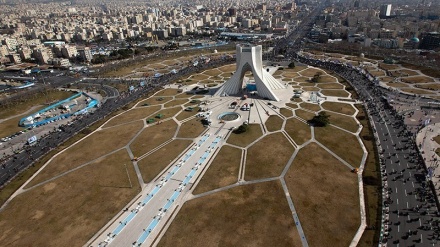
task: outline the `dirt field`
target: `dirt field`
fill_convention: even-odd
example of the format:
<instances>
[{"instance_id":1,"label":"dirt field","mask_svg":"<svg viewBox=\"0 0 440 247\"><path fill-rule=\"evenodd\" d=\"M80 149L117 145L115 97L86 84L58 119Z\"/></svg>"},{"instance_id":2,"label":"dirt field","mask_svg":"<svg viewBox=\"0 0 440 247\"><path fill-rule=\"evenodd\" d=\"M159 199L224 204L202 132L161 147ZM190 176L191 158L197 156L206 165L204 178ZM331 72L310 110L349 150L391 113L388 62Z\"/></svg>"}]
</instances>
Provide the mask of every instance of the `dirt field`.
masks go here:
<instances>
[{"instance_id":1,"label":"dirt field","mask_svg":"<svg viewBox=\"0 0 440 247\"><path fill-rule=\"evenodd\" d=\"M157 123L144 129L140 135L131 143L130 148L135 156L140 156L150 151L159 145L172 138L177 130L177 124L173 120L169 120L159 123L161 124Z\"/></svg>"},{"instance_id":2,"label":"dirt field","mask_svg":"<svg viewBox=\"0 0 440 247\"><path fill-rule=\"evenodd\" d=\"M434 94L434 92L429 91L420 89L404 88L401 89L401 90L408 93L417 94L422 94L420 95L427 94Z\"/></svg>"},{"instance_id":3,"label":"dirt field","mask_svg":"<svg viewBox=\"0 0 440 247\"><path fill-rule=\"evenodd\" d=\"M132 199L140 190L133 167L126 151L122 150L114 154L53 181L16 197L0 214L0 246L81 246L87 241ZM130 187L127 170L130 176L133 187ZM126 170L124 164L127 164Z\"/></svg>"},{"instance_id":4,"label":"dirt field","mask_svg":"<svg viewBox=\"0 0 440 247\"><path fill-rule=\"evenodd\" d=\"M110 127L129 122L146 118L150 115L160 110L161 106L153 106L149 107L135 108L125 112L117 117L114 118L104 125L103 128L105 128Z\"/></svg>"},{"instance_id":5,"label":"dirt field","mask_svg":"<svg viewBox=\"0 0 440 247\"><path fill-rule=\"evenodd\" d=\"M321 108L318 104L314 104L305 102L301 103L300 102L300 107L311 111L316 112L321 110Z\"/></svg>"},{"instance_id":6,"label":"dirt field","mask_svg":"<svg viewBox=\"0 0 440 247\"><path fill-rule=\"evenodd\" d=\"M359 167L363 154L362 149L357 139L354 135L350 134L331 126L325 127L319 127L315 128L315 137L317 141L318 141L354 167ZM348 149L351 152L347 152Z\"/></svg>"},{"instance_id":7,"label":"dirt field","mask_svg":"<svg viewBox=\"0 0 440 247\"><path fill-rule=\"evenodd\" d=\"M427 83L434 82L432 78L424 76L415 76L413 77L408 77L402 78L402 82L403 81L407 83L415 83L413 84L422 83Z\"/></svg>"},{"instance_id":8,"label":"dirt field","mask_svg":"<svg viewBox=\"0 0 440 247\"><path fill-rule=\"evenodd\" d=\"M298 73L300 74L307 77L312 77L318 72L322 72L320 73L325 74L322 70L314 68L307 68L307 69L300 72Z\"/></svg>"},{"instance_id":9,"label":"dirt field","mask_svg":"<svg viewBox=\"0 0 440 247\"><path fill-rule=\"evenodd\" d=\"M311 78L302 76L300 77L293 78L293 81L303 83L307 83L305 82L309 83L310 81L310 79Z\"/></svg>"},{"instance_id":10,"label":"dirt field","mask_svg":"<svg viewBox=\"0 0 440 247\"><path fill-rule=\"evenodd\" d=\"M180 99L193 97L195 95L191 93L187 93L185 92L180 94L179 94L175 96L176 99Z\"/></svg>"},{"instance_id":11,"label":"dirt field","mask_svg":"<svg viewBox=\"0 0 440 247\"><path fill-rule=\"evenodd\" d=\"M281 114L285 117L289 117L293 116L293 112L289 109L285 108L280 108L280 114Z\"/></svg>"},{"instance_id":12,"label":"dirt field","mask_svg":"<svg viewBox=\"0 0 440 247\"><path fill-rule=\"evenodd\" d=\"M342 90L321 90L321 93L325 95L325 96L342 97L348 97L349 95L350 94L346 91Z\"/></svg>"},{"instance_id":13,"label":"dirt field","mask_svg":"<svg viewBox=\"0 0 440 247\"><path fill-rule=\"evenodd\" d=\"M291 78L298 77L299 75L298 73L292 72L288 69L285 70L284 69L282 74L284 77Z\"/></svg>"},{"instance_id":14,"label":"dirt field","mask_svg":"<svg viewBox=\"0 0 440 247\"><path fill-rule=\"evenodd\" d=\"M227 140L227 144L228 143L242 147L245 147L258 138L262 136L262 133L261 128L259 124L249 124L249 130L244 133L239 134L231 133Z\"/></svg>"},{"instance_id":15,"label":"dirt field","mask_svg":"<svg viewBox=\"0 0 440 247\"><path fill-rule=\"evenodd\" d=\"M298 105L293 103L286 103L286 107L287 106L293 109L297 109L298 107ZM298 102L302 102L303 101L299 98L295 98L295 99L294 101L292 100L290 101L296 102L297 102L298 99ZM280 110L281 112L281 109Z\"/></svg>"},{"instance_id":16,"label":"dirt field","mask_svg":"<svg viewBox=\"0 0 440 247\"><path fill-rule=\"evenodd\" d=\"M339 85L341 85L337 83L337 79L335 77L324 74L322 75L321 75L319 79L320 83L335 83Z\"/></svg>"},{"instance_id":17,"label":"dirt field","mask_svg":"<svg viewBox=\"0 0 440 247\"><path fill-rule=\"evenodd\" d=\"M387 74L383 71L379 70L375 71L370 71L370 74L376 77L379 76L384 76Z\"/></svg>"},{"instance_id":18,"label":"dirt field","mask_svg":"<svg viewBox=\"0 0 440 247\"><path fill-rule=\"evenodd\" d=\"M166 107L170 107L179 106L184 104L188 102L188 99L176 99L174 100L173 100L169 102L168 102L163 106Z\"/></svg>"},{"instance_id":19,"label":"dirt field","mask_svg":"<svg viewBox=\"0 0 440 247\"><path fill-rule=\"evenodd\" d=\"M379 69L380 68L384 70L395 70L400 68L400 66L398 65L390 64L380 63L379 65Z\"/></svg>"},{"instance_id":20,"label":"dirt field","mask_svg":"<svg viewBox=\"0 0 440 247\"><path fill-rule=\"evenodd\" d=\"M317 86L318 87L322 89L343 89L343 85L338 83L318 83Z\"/></svg>"},{"instance_id":21,"label":"dirt field","mask_svg":"<svg viewBox=\"0 0 440 247\"><path fill-rule=\"evenodd\" d=\"M321 106L325 109L327 110L336 112L348 115L352 115L357 111L349 104L334 102L324 102Z\"/></svg>"},{"instance_id":22,"label":"dirt field","mask_svg":"<svg viewBox=\"0 0 440 247\"><path fill-rule=\"evenodd\" d=\"M199 183L196 188L193 192L193 194L198 194L222 187L236 183L238 179L239 168L242 154L242 150L229 146L224 145L220 150Z\"/></svg>"},{"instance_id":23,"label":"dirt field","mask_svg":"<svg viewBox=\"0 0 440 247\"><path fill-rule=\"evenodd\" d=\"M161 114L163 115L161 119L170 118L176 115L179 111L183 111L184 110L180 107L171 107L173 108L169 108L163 109L153 115L151 115L147 118L156 118L154 117L158 115ZM156 120L159 120L157 117Z\"/></svg>"},{"instance_id":24,"label":"dirt field","mask_svg":"<svg viewBox=\"0 0 440 247\"><path fill-rule=\"evenodd\" d=\"M247 153L245 173L245 180L249 181L257 179L279 176L293 153L295 149L285 137L282 133L275 133L264 137L248 149Z\"/></svg>"},{"instance_id":25,"label":"dirt field","mask_svg":"<svg viewBox=\"0 0 440 247\"><path fill-rule=\"evenodd\" d=\"M417 71L415 71L407 69L403 69L399 70L396 70L402 74L404 74L408 76L420 75L419 74Z\"/></svg>"},{"instance_id":26,"label":"dirt field","mask_svg":"<svg viewBox=\"0 0 440 247\"><path fill-rule=\"evenodd\" d=\"M194 106L192 111L185 111L185 110L181 112L181 113L176 116L176 119L180 121L181 121L189 117L194 116L195 116L200 108L201 107L196 106L195 108Z\"/></svg>"},{"instance_id":27,"label":"dirt field","mask_svg":"<svg viewBox=\"0 0 440 247\"><path fill-rule=\"evenodd\" d=\"M195 74L187 78L190 79L191 79L196 82L203 80L205 80L209 78L209 76L208 75L200 74Z\"/></svg>"},{"instance_id":28,"label":"dirt field","mask_svg":"<svg viewBox=\"0 0 440 247\"><path fill-rule=\"evenodd\" d=\"M307 141L311 139L311 130L309 126L295 118L291 118L286 121L285 130L290 137L299 145L300 145Z\"/></svg>"},{"instance_id":29,"label":"dirt field","mask_svg":"<svg viewBox=\"0 0 440 247\"><path fill-rule=\"evenodd\" d=\"M329 246L348 246L353 238L360 224L359 202L358 191L357 176L330 154L316 144L312 143L300 150L288 172L285 179L300 220L309 244L309 246L317 246L322 247Z\"/></svg>"},{"instance_id":30,"label":"dirt field","mask_svg":"<svg viewBox=\"0 0 440 247\"><path fill-rule=\"evenodd\" d=\"M173 140L173 141L164 146L158 150L139 161L138 160L138 165L143 178L144 182L147 183L151 182L153 178L154 178L166 167L180 154L188 147L189 147L192 141L186 140Z\"/></svg>"},{"instance_id":31,"label":"dirt field","mask_svg":"<svg viewBox=\"0 0 440 247\"><path fill-rule=\"evenodd\" d=\"M268 131L272 132L274 131L281 130L282 125L284 121L284 120L279 117L275 115L271 115L265 123L265 125Z\"/></svg>"},{"instance_id":32,"label":"dirt field","mask_svg":"<svg viewBox=\"0 0 440 247\"><path fill-rule=\"evenodd\" d=\"M98 158L103 155L107 154L112 151L122 147L128 143L131 138L139 131L140 131L143 125L141 121L137 121L135 122L103 130L96 132L77 144L68 149L64 152L56 157L31 181L27 187L29 187L53 177L54 176L67 171ZM102 143L106 143L106 145L102 145Z\"/></svg>"},{"instance_id":33,"label":"dirt field","mask_svg":"<svg viewBox=\"0 0 440 247\"><path fill-rule=\"evenodd\" d=\"M301 88L305 91L311 91L316 92L321 90L317 87L312 86L314 87L311 86L304 86Z\"/></svg>"},{"instance_id":34,"label":"dirt field","mask_svg":"<svg viewBox=\"0 0 440 247\"><path fill-rule=\"evenodd\" d=\"M157 97L151 97L145 100L140 101L138 105L138 107L142 107L144 104L153 105L158 105L163 104L167 102L172 100L172 97L163 97L159 96Z\"/></svg>"},{"instance_id":35,"label":"dirt field","mask_svg":"<svg viewBox=\"0 0 440 247\"><path fill-rule=\"evenodd\" d=\"M204 74L210 76L217 76L221 74L223 72L216 68L213 69L211 69L203 71L202 74Z\"/></svg>"},{"instance_id":36,"label":"dirt field","mask_svg":"<svg viewBox=\"0 0 440 247\"><path fill-rule=\"evenodd\" d=\"M417 88L420 88L433 91L439 91L440 89L440 83L433 83L431 84L421 84L417 85Z\"/></svg>"},{"instance_id":37,"label":"dirt field","mask_svg":"<svg viewBox=\"0 0 440 247\"><path fill-rule=\"evenodd\" d=\"M206 130L206 126L205 128L202 123L200 118L194 118L189 121L182 124L178 133L177 137L184 138L195 138L199 136L202 132Z\"/></svg>"},{"instance_id":38,"label":"dirt field","mask_svg":"<svg viewBox=\"0 0 440 247\"><path fill-rule=\"evenodd\" d=\"M358 124L354 119L355 118L343 115L338 114L333 112L325 111L329 116L330 114L330 124L336 125L337 126L354 133L359 129L359 125Z\"/></svg>"},{"instance_id":39,"label":"dirt field","mask_svg":"<svg viewBox=\"0 0 440 247\"><path fill-rule=\"evenodd\" d=\"M236 67L236 64L229 64L231 65L226 65L218 68L221 72L225 72L226 73L235 71Z\"/></svg>"},{"instance_id":40,"label":"dirt field","mask_svg":"<svg viewBox=\"0 0 440 247\"><path fill-rule=\"evenodd\" d=\"M301 242L281 186L278 181L240 186L204 197L186 202L159 243L159 247L172 246L190 246L194 247L227 246L256 246L301 247Z\"/></svg>"},{"instance_id":41,"label":"dirt field","mask_svg":"<svg viewBox=\"0 0 440 247\"><path fill-rule=\"evenodd\" d=\"M295 110L296 116L297 116L307 121L312 119L315 115L314 113L300 109L296 109L298 110Z\"/></svg>"},{"instance_id":42,"label":"dirt field","mask_svg":"<svg viewBox=\"0 0 440 247\"><path fill-rule=\"evenodd\" d=\"M385 76L383 77L378 78L380 79L380 81L386 82L390 82L394 80L394 78Z\"/></svg>"},{"instance_id":43,"label":"dirt field","mask_svg":"<svg viewBox=\"0 0 440 247\"><path fill-rule=\"evenodd\" d=\"M174 96L179 93L180 89L167 88L167 89L162 90L156 93L155 95L156 97L159 96L159 97L162 96Z\"/></svg>"},{"instance_id":44,"label":"dirt field","mask_svg":"<svg viewBox=\"0 0 440 247\"><path fill-rule=\"evenodd\" d=\"M440 144L440 135L439 135L435 137L432 139L439 144Z\"/></svg>"}]
</instances>

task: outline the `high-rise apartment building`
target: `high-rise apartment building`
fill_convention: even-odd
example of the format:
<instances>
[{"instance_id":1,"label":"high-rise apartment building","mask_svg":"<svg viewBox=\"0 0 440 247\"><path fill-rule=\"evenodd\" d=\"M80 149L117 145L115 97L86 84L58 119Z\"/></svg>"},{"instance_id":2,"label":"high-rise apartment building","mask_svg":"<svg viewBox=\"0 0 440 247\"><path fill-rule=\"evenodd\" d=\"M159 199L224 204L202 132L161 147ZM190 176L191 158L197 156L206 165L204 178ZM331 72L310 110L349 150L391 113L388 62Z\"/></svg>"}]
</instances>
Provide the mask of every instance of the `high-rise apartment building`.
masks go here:
<instances>
[{"instance_id":1,"label":"high-rise apartment building","mask_svg":"<svg viewBox=\"0 0 440 247\"><path fill-rule=\"evenodd\" d=\"M392 5L390 4L383 4L385 5L381 5L380 9L380 13L379 14L380 18L385 18L391 16L391 9Z\"/></svg>"}]
</instances>

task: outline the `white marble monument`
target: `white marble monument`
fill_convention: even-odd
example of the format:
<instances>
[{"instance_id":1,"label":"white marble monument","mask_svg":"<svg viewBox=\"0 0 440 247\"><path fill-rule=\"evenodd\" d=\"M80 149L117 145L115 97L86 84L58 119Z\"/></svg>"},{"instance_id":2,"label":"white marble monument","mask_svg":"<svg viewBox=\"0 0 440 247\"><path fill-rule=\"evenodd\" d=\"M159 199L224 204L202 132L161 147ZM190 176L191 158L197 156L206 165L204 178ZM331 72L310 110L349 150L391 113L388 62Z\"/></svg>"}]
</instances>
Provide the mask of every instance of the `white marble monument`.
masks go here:
<instances>
[{"instance_id":1,"label":"white marble monument","mask_svg":"<svg viewBox=\"0 0 440 247\"><path fill-rule=\"evenodd\" d=\"M246 72L251 70L255 81L257 92L260 97L276 101L279 101L273 90L284 89L284 85L275 78L267 71L263 69L262 58L262 46L237 45L236 50L236 72L232 76L215 94L217 96L223 96L239 94L245 86L243 80Z\"/></svg>"}]
</instances>

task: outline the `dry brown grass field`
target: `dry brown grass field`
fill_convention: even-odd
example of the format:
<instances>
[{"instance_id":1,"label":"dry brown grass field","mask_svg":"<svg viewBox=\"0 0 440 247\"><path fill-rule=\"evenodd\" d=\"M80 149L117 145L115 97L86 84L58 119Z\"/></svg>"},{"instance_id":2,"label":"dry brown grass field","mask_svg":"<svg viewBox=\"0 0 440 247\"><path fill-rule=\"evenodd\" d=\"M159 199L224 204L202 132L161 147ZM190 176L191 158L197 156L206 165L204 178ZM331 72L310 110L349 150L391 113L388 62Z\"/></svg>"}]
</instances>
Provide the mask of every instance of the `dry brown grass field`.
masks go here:
<instances>
[{"instance_id":1,"label":"dry brown grass field","mask_svg":"<svg viewBox=\"0 0 440 247\"><path fill-rule=\"evenodd\" d=\"M311 143L299 151L286 175L285 179L294 203L299 218L310 246L324 247L329 246L349 246L360 224L358 191L357 176L330 154L316 144Z\"/></svg>"},{"instance_id":2,"label":"dry brown grass field","mask_svg":"<svg viewBox=\"0 0 440 247\"><path fill-rule=\"evenodd\" d=\"M258 246L301 247L301 242L283 191L278 181L274 181L237 187L186 202L158 244L159 247L172 246L191 246L195 247L226 246Z\"/></svg>"},{"instance_id":3,"label":"dry brown grass field","mask_svg":"<svg viewBox=\"0 0 440 247\"><path fill-rule=\"evenodd\" d=\"M167 102L172 100L172 97L166 97L159 96L155 97L151 97L147 99L143 100L139 102L138 107L144 107L141 105L145 104L152 105L158 105L163 104Z\"/></svg>"},{"instance_id":4,"label":"dry brown grass field","mask_svg":"<svg viewBox=\"0 0 440 247\"><path fill-rule=\"evenodd\" d=\"M402 88L401 90L405 92L415 94L419 94L424 95L424 94L428 95L430 94L434 94L434 92L426 90L419 89L409 88Z\"/></svg>"},{"instance_id":5,"label":"dry brown grass field","mask_svg":"<svg viewBox=\"0 0 440 247\"><path fill-rule=\"evenodd\" d=\"M300 107L304 109L311 110L309 111L317 112L321 110L321 108L318 104L314 104L305 102L301 103L300 102Z\"/></svg>"},{"instance_id":6,"label":"dry brown grass field","mask_svg":"<svg viewBox=\"0 0 440 247\"><path fill-rule=\"evenodd\" d=\"M195 116L200 108L201 107L195 106L197 107L191 107L194 109L191 111L185 111L185 110L178 114L176 117L177 120L181 121L189 117L194 116Z\"/></svg>"},{"instance_id":7,"label":"dry brown grass field","mask_svg":"<svg viewBox=\"0 0 440 247\"><path fill-rule=\"evenodd\" d=\"M164 107L168 108L170 107L179 106L184 104L188 102L188 99L177 99L170 101L164 104Z\"/></svg>"},{"instance_id":8,"label":"dry brown grass field","mask_svg":"<svg viewBox=\"0 0 440 247\"><path fill-rule=\"evenodd\" d=\"M106 123L103 127L105 128L115 126L121 124L138 120L146 118L150 115L160 110L161 106L150 106L152 107L147 107L135 108L125 112Z\"/></svg>"},{"instance_id":9,"label":"dry brown grass field","mask_svg":"<svg viewBox=\"0 0 440 247\"><path fill-rule=\"evenodd\" d=\"M0 213L0 246L82 246L86 242L132 199L140 190L134 170L126 150L122 150L107 157L41 186L19 195L6 206ZM127 170L133 184L131 188L127 174Z\"/></svg>"},{"instance_id":10,"label":"dry brown grass field","mask_svg":"<svg viewBox=\"0 0 440 247\"><path fill-rule=\"evenodd\" d=\"M167 120L169 121L164 121L160 123L156 123L144 129L130 145L130 149L131 149L134 155L138 157L150 151L159 145L172 138L177 130L177 124L172 120Z\"/></svg>"},{"instance_id":11,"label":"dry brown grass field","mask_svg":"<svg viewBox=\"0 0 440 247\"><path fill-rule=\"evenodd\" d=\"M318 87L322 89L343 89L343 85L338 83L318 83L317 86Z\"/></svg>"},{"instance_id":12,"label":"dry brown grass field","mask_svg":"<svg viewBox=\"0 0 440 247\"><path fill-rule=\"evenodd\" d=\"M353 117L339 114L333 112L325 111L329 116L330 114L330 124L332 124L339 127L354 133L359 129L359 125L358 124L354 119Z\"/></svg>"},{"instance_id":13,"label":"dry brown grass field","mask_svg":"<svg viewBox=\"0 0 440 247\"><path fill-rule=\"evenodd\" d=\"M227 143L235 145L242 147L245 147L254 141L258 138L262 136L262 132L261 127L259 124L249 124L249 130L244 133L239 134L231 133L227 140Z\"/></svg>"},{"instance_id":14,"label":"dry brown grass field","mask_svg":"<svg viewBox=\"0 0 440 247\"><path fill-rule=\"evenodd\" d=\"M274 131L281 130L282 125L284 121L284 120L279 117L276 115L271 115L265 123L265 125L268 131L272 132Z\"/></svg>"},{"instance_id":15,"label":"dry brown grass field","mask_svg":"<svg viewBox=\"0 0 440 247\"><path fill-rule=\"evenodd\" d=\"M32 186L65 172L98 158L114 150L121 148L127 144L142 127L143 123L139 119L139 121L102 130L96 132L75 145L71 147L56 157L29 183L28 187Z\"/></svg>"},{"instance_id":16,"label":"dry brown grass field","mask_svg":"<svg viewBox=\"0 0 440 247\"><path fill-rule=\"evenodd\" d=\"M286 120L285 130L290 137L294 140L296 144L300 145L311 139L311 130L308 124L302 122L295 118L291 118L291 119Z\"/></svg>"},{"instance_id":17,"label":"dry brown grass field","mask_svg":"<svg viewBox=\"0 0 440 247\"><path fill-rule=\"evenodd\" d=\"M138 162L139 169L142 175L142 177L145 183L149 183L164 169L180 154L187 148L191 145L192 141L186 140L174 140L169 143L151 154L147 156Z\"/></svg>"},{"instance_id":18,"label":"dry brown grass field","mask_svg":"<svg viewBox=\"0 0 440 247\"><path fill-rule=\"evenodd\" d=\"M293 114L292 110L285 108L280 108L280 114L281 114L285 117L289 117L293 116Z\"/></svg>"},{"instance_id":19,"label":"dry brown grass field","mask_svg":"<svg viewBox=\"0 0 440 247\"><path fill-rule=\"evenodd\" d=\"M320 72L321 73L325 73L321 70L316 68L306 68L308 69L299 72L302 76L309 77L313 77L316 73Z\"/></svg>"},{"instance_id":20,"label":"dry brown grass field","mask_svg":"<svg viewBox=\"0 0 440 247\"><path fill-rule=\"evenodd\" d=\"M434 91L439 91L440 89L440 83L434 83L430 84L420 84L415 86L418 88Z\"/></svg>"},{"instance_id":21,"label":"dry brown grass field","mask_svg":"<svg viewBox=\"0 0 440 247\"><path fill-rule=\"evenodd\" d=\"M306 121L311 120L315 115L314 113L300 109L296 109L298 110L295 110L296 117L297 116L301 118Z\"/></svg>"},{"instance_id":22,"label":"dry brown grass field","mask_svg":"<svg viewBox=\"0 0 440 247\"><path fill-rule=\"evenodd\" d=\"M179 131L177 135L177 137L184 138L195 138L197 137L206 130L206 127L201 123L201 119L197 118L194 118L182 124Z\"/></svg>"},{"instance_id":23,"label":"dry brown grass field","mask_svg":"<svg viewBox=\"0 0 440 247\"><path fill-rule=\"evenodd\" d=\"M326 96L341 97L348 97L349 95L350 94L346 91L344 90L335 90L328 89L324 90L320 90L322 91L320 92Z\"/></svg>"},{"instance_id":24,"label":"dry brown grass field","mask_svg":"<svg viewBox=\"0 0 440 247\"><path fill-rule=\"evenodd\" d=\"M353 135L341 130L331 126L325 127L315 127L315 137L317 141L318 141L354 167L359 167L363 155L363 151L357 138ZM348 149L351 152L347 152Z\"/></svg>"},{"instance_id":25,"label":"dry brown grass field","mask_svg":"<svg viewBox=\"0 0 440 247\"><path fill-rule=\"evenodd\" d=\"M424 76L415 76L413 77L407 77L400 79L403 81L407 83L415 84L422 83L430 83L435 81L432 78Z\"/></svg>"},{"instance_id":26,"label":"dry brown grass field","mask_svg":"<svg viewBox=\"0 0 440 247\"><path fill-rule=\"evenodd\" d=\"M222 146L219 152L216 156L213 161L193 192L193 194L198 194L222 187L236 183L238 180L239 168L242 154L242 150L237 148L225 145L226 146Z\"/></svg>"},{"instance_id":27,"label":"dry brown grass field","mask_svg":"<svg viewBox=\"0 0 440 247\"><path fill-rule=\"evenodd\" d=\"M295 150L293 146L286 138L283 134L278 132L278 133L271 134L264 137L250 147L247 152L245 175L245 180L249 181L262 178L275 177L280 175L294 151Z\"/></svg>"},{"instance_id":28,"label":"dry brown grass field","mask_svg":"<svg viewBox=\"0 0 440 247\"><path fill-rule=\"evenodd\" d=\"M348 115L352 115L356 112L355 108L354 108L349 104L334 102L324 102L321 106L325 109L327 110L336 112Z\"/></svg>"}]
</instances>

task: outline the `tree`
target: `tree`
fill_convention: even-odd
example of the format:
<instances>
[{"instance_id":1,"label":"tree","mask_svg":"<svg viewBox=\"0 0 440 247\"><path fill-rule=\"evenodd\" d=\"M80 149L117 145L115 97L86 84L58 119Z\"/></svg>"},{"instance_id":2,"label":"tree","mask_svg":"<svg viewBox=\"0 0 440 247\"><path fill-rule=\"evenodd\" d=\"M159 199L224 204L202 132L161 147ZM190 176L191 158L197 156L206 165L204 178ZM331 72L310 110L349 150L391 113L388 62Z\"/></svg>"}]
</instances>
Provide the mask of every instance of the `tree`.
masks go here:
<instances>
[{"instance_id":1,"label":"tree","mask_svg":"<svg viewBox=\"0 0 440 247\"><path fill-rule=\"evenodd\" d=\"M327 126L330 122L330 115L329 115L325 112L320 112L319 114L315 116L310 120L309 119L309 123L316 127L323 127Z\"/></svg>"},{"instance_id":2,"label":"tree","mask_svg":"<svg viewBox=\"0 0 440 247\"><path fill-rule=\"evenodd\" d=\"M316 72L316 73L311 80L312 82L317 83L318 83L320 78L322 74L322 72L318 72L320 71Z\"/></svg>"},{"instance_id":3,"label":"tree","mask_svg":"<svg viewBox=\"0 0 440 247\"><path fill-rule=\"evenodd\" d=\"M233 131L233 133L238 134L240 134L246 132L248 129L248 125L243 123L243 124L238 127L238 128Z\"/></svg>"},{"instance_id":4,"label":"tree","mask_svg":"<svg viewBox=\"0 0 440 247\"><path fill-rule=\"evenodd\" d=\"M292 69L295 68L295 64L296 63L292 62L290 64L289 62L288 68Z\"/></svg>"}]
</instances>

